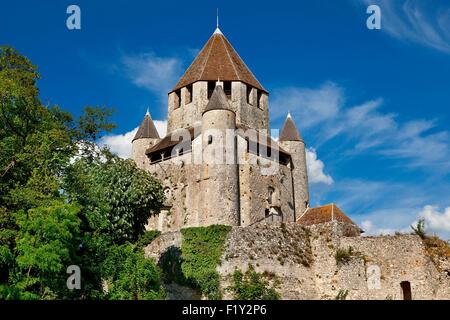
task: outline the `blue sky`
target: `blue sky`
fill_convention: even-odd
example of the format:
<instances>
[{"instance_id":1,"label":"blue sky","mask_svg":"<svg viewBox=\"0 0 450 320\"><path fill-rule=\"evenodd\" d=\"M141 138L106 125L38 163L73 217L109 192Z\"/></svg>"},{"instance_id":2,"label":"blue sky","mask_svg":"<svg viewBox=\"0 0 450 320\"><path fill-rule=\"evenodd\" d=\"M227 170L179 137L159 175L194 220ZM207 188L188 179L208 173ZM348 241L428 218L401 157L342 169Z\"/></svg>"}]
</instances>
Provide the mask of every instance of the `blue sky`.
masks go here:
<instances>
[{"instance_id":1,"label":"blue sky","mask_svg":"<svg viewBox=\"0 0 450 320\"><path fill-rule=\"evenodd\" d=\"M43 102L56 104L78 115L85 105L113 106L116 110L113 120L119 125L112 135L101 140L122 155L129 151L128 141L149 106L159 128L164 131L167 94L215 29L216 7L220 9L221 29L262 84L270 93L271 127L279 129L289 109L307 143L312 205L335 202L370 234L391 232L395 230L409 231L409 225L424 216L430 229L448 240L450 233L450 3L446 1L394 0L288 1L197 1L193 2L106 1L19 1L3 3L0 12L0 44L12 45L38 65L42 78L39 83ZM81 9L81 30L66 29L66 7L76 3ZM369 30L366 26L368 4L378 4L381 9L381 30Z\"/></svg>"}]
</instances>

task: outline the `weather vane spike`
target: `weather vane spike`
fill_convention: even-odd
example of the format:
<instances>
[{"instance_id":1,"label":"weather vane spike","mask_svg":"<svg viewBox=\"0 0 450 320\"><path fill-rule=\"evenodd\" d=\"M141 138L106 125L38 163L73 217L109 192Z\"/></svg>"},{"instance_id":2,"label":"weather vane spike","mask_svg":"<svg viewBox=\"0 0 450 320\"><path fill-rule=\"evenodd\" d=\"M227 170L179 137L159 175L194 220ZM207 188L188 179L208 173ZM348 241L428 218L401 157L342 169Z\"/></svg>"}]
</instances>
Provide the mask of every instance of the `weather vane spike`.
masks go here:
<instances>
[{"instance_id":1,"label":"weather vane spike","mask_svg":"<svg viewBox=\"0 0 450 320\"><path fill-rule=\"evenodd\" d=\"M148 106L147 108L146 115L150 115L149 108Z\"/></svg>"},{"instance_id":2,"label":"weather vane spike","mask_svg":"<svg viewBox=\"0 0 450 320\"><path fill-rule=\"evenodd\" d=\"M216 27L219 28L219 10L217 7L217 12L216 19L217 17L216 23Z\"/></svg>"}]
</instances>

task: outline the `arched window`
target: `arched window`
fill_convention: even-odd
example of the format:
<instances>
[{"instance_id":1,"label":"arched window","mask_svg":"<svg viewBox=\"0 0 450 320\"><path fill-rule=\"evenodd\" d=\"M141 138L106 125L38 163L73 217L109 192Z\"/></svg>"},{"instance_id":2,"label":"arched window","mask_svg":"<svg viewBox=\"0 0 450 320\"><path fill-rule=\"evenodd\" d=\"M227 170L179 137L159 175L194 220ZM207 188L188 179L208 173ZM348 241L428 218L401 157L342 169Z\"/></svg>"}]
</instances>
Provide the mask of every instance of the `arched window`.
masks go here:
<instances>
[{"instance_id":1,"label":"arched window","mask_svg":"<svg viewBox=\"0 0 450 320\"><path fill-rule=\"evenodd\" d=\"M211 145L213 141L213 137L214 136L210 135L208 137L208 145Z\"/></svg>"}]
</instances>

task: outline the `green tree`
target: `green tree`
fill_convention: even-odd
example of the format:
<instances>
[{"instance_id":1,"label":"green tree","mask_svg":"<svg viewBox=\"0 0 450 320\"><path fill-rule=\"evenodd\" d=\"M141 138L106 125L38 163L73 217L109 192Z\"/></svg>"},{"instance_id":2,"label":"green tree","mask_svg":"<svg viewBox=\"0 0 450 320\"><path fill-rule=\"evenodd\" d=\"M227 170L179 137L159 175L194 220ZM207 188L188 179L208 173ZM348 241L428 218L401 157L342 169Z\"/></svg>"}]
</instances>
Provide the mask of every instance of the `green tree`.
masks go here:
<instances>
[{"instance_id":1,"label":"green tree","mask_svg":"<svg viewBox=\"0 0 450 320\"><path fill-rule=\"evenodd\" d=\"M140 250L135 250L134 246L128 244L123 245L114 245L109 248L107 257L102 264L102 276L105 280L105 284L107 288L108 298L114 300L152 300L165 298L165 294L161 280L161 271L153 260L146 259Z\"/></svg>"},{"instance_id":2,"label":"green tree","mask_svg":"<svg viewBox=\"0 0 450 320\"><path fill-rule=\"evenodd\" d=\"M83 218L90 229L109 236L114 243L121 244L127 241L136 241L142 233L150 215L160 211L164 200L164 195L161 184L147 172L138 168L132 160L124 160L113 156L105 161L99 160L92 162L83 158L75 163L67 180L66 189L71 199L83 205Z\"/></svg>"},{"instance_id":3,"label":"green tree","mask_svg":"<svg viewBox=\"0 0 450 320\"><path fill-rule=\"evenodd\" d=\"M67 275L65 269L75 261L74 255L77 249L80 221L77 215L80 209L78 205L55 202L50 206L27 210L29 212L19 211L16 216L16 222L19 228L17 234L16 247L17 255L16 259L17 268L12 275L12 282L14 287L33 294L42 299L56 298L60 294L65 291Z\"/></svg>"}]
</instances>

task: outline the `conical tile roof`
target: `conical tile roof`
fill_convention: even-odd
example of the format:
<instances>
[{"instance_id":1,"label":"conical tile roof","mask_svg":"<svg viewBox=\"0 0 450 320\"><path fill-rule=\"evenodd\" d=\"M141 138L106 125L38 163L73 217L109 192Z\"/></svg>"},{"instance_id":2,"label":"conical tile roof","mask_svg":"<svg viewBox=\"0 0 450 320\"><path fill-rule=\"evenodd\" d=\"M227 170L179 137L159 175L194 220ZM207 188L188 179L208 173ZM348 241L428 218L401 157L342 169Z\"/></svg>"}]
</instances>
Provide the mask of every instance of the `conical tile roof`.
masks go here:
<instances>
[{"instance_id":1,"label":"conical tile roof","mask_svg":"<svg viewBox=\"0 0 450 320\"><path fill-rule=\"evenodd\" d=\"M232 111L226 95L222 86L217 84L206 107L203 113L204 113L211 110L220 110L220 109Z\"/></svg>"},{"instance_id":2,"label":"conical tile roof","mask_svg":"<svg viewBox=\"0 0 450 320\"><path fill-rule=\"evenodd\" d=\"M153 121L148 111L144 118L133 140L133 141L138 139L147 138L159 139L160 138Z\"/></svg>"},{"instance_id":3,"label":"conical tile roof","mask_svg":"<svg viewBox=\"0 0 450 320\"><path fill-rule=\"evenodd\" d=\"M302 141L302 137L297 129L295 124L290 114L288 114L281 132L279 137L279 141Z\"/></svg>"},{"instance_id":4,"label":"conical tile roof","mask_svg":"<svg viewBox=\"0 0 450 320\"><path fill-rule=\"evenodd\" d=\"M220 81L241 81L261 90L267 92L255 77L226 38L218 28L216 30L199 53L185 73L175 86L172 91L179 89L197 81L216 81L220 79Z\"/></svg>"}]
</instances>

